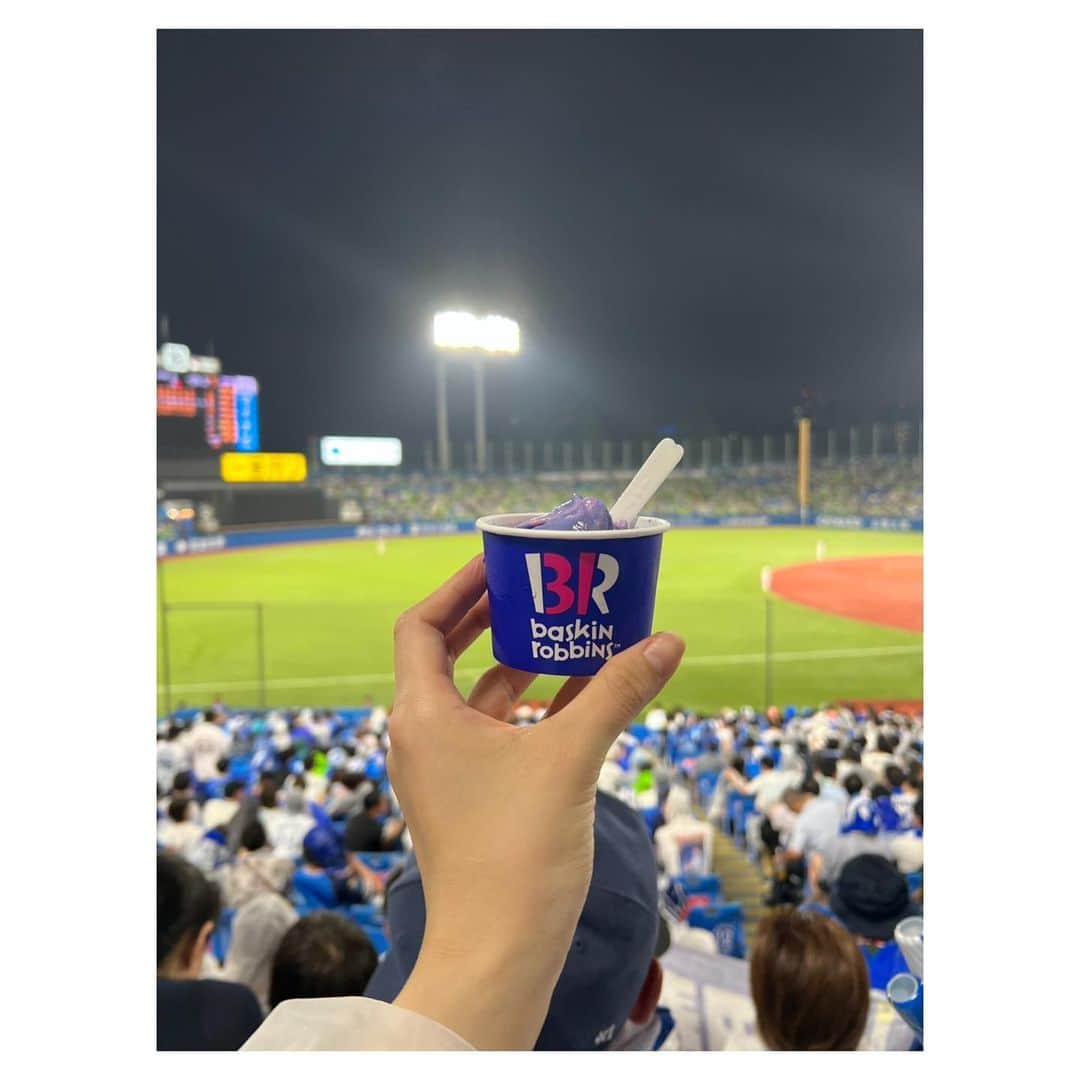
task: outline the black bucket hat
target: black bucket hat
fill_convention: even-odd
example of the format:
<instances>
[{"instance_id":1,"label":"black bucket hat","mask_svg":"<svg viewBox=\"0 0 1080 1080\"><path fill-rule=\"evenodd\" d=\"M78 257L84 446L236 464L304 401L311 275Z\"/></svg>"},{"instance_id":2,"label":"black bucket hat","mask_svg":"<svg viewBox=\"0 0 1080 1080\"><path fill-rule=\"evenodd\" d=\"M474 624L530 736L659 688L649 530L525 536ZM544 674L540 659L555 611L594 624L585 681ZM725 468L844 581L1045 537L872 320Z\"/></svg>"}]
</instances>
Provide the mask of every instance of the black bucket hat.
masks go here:
<instances>
[{"instance_id":1,"label":"black bucket hat","mask_svg":"<svg viewBox=\"0 0 1080 1080\"><path fill-rule=\"evenodd\" d=\"M878 941L890 940L898 922L911 915L921 914L921 908L911 900L906 879L890 861L880 855L862 854L845 863L829 892L830 906L851 933Z\"/></svg>"}]
</instances>

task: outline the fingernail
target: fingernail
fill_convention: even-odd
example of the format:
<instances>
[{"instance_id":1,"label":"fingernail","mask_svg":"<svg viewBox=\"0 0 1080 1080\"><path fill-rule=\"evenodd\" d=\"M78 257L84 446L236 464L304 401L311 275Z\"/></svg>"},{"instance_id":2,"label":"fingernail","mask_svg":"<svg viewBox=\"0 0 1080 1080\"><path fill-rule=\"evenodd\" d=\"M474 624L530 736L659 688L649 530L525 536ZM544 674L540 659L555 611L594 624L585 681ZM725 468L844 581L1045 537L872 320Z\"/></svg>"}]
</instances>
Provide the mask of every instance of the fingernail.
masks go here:
<instances>
[{"instance_id":1,"label":"fingernail","mask_svg":"<svg viewBox=\"0 0 1080 1080\"><path fill-rule=\"evenodd\" d=\"M685 649L685 643L678 635L668 632L663 632L654 636L644 651L643 656L657 674L663 677L669 676L674 672Z\"/></svg>"}]
</instances>

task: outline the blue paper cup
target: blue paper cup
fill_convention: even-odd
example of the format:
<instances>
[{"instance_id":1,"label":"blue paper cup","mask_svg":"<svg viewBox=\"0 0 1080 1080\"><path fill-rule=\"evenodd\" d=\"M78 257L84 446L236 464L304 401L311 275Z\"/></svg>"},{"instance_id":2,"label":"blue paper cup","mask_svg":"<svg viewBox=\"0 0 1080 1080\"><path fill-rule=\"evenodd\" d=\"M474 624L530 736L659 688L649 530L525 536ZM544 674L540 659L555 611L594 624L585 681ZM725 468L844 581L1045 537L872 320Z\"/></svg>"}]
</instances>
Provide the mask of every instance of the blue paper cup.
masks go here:
<instances>
[{"instance_id":1,"label":"blue paper cup","mask_svg":"<svg viewBox=\"0 0 1080 1080\"><path fill-rule=\"evenodd\" d=\"M481 517L475 524L482 531L494 659L518 670L563 676L593 676L611 656L651 635L662 535L671 524L660 518L638 517L634 529L573 531L522 529L519 524L536 516L535 512Z\"/></svg>"}]
</instances>

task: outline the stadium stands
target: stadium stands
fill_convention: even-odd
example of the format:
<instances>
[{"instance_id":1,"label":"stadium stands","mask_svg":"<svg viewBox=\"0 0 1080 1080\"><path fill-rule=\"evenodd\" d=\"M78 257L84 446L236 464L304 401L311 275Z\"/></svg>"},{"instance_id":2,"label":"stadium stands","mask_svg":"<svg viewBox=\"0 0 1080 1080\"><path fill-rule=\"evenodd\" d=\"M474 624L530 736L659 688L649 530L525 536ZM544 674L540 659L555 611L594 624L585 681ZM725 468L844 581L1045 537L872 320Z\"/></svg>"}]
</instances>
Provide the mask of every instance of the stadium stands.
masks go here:
<instances>
[{"instance_id":1,"label":"stadium stands","mask_svg":"<svg viewBox=\"0 0 1080 1080\"><path fill-rule=\"evenodd\" d=\"M672 962L685 979L687 949L717 978L747 985L745 973L721 963L746 964L764 908L791 903L843 923L861 948L872 989L883 993L892 978L909 970L893 935L896 924L921 908L923 718L890 710L788 707L784 712L724 709L710 716L653 710L616 740L600 786L636 811L652 836L659 908L672 945ZM386 776L387 720L385 708L232 710L220 705L204 712L188 709L158 720L158 847L192 862L227 895L242 880L244 905L270 893L284 898L298 917L333 911L359 930L381 961L391 947L383 908L388 883L400 872L412 844ZM243 905L219 912L203 964L203 977L228 979L233 928ZM216 775L195 783L189 769L210 728L224 741ZM869 1025L863 1046L910 1048L914 1035L894 1016L901 1029ZM673 1012L671 1048L680 1047L678 1001L661 999ZM261 985L249 988L266 998L265 972L279 934L269 935ZM540 722L544 709L520 707L518 725ZM733 1014L712 1020L733 1030ZM347 850L356 837L364 837L363 850ZM749 1008L745 989L736 1012ZM271 872L281 864L288 868L283 878Z\"/></svg>"}]
</instances>

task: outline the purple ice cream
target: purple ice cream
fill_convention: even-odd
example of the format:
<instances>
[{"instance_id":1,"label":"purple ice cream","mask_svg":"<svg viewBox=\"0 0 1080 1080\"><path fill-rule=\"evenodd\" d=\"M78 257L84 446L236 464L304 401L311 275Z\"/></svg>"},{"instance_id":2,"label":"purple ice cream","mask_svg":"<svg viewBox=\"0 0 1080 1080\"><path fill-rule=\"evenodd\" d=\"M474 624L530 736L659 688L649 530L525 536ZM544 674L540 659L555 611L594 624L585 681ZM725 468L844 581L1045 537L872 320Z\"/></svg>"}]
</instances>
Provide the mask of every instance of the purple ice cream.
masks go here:
<instances>
[{"instance_id":1,"label":"purple ice cream","mask_svg":"<svg viewBox=\"0 0 1080 1080\"><path fill-rule=\"evenodd\" d=\"M571 498L548 513L529 519L518 527L546 530L592 531L626 527L626 523L621 522L613 524L609 511L602 500L592 497L582 497L574 493Z\"/></svg>"}]
</instances>

